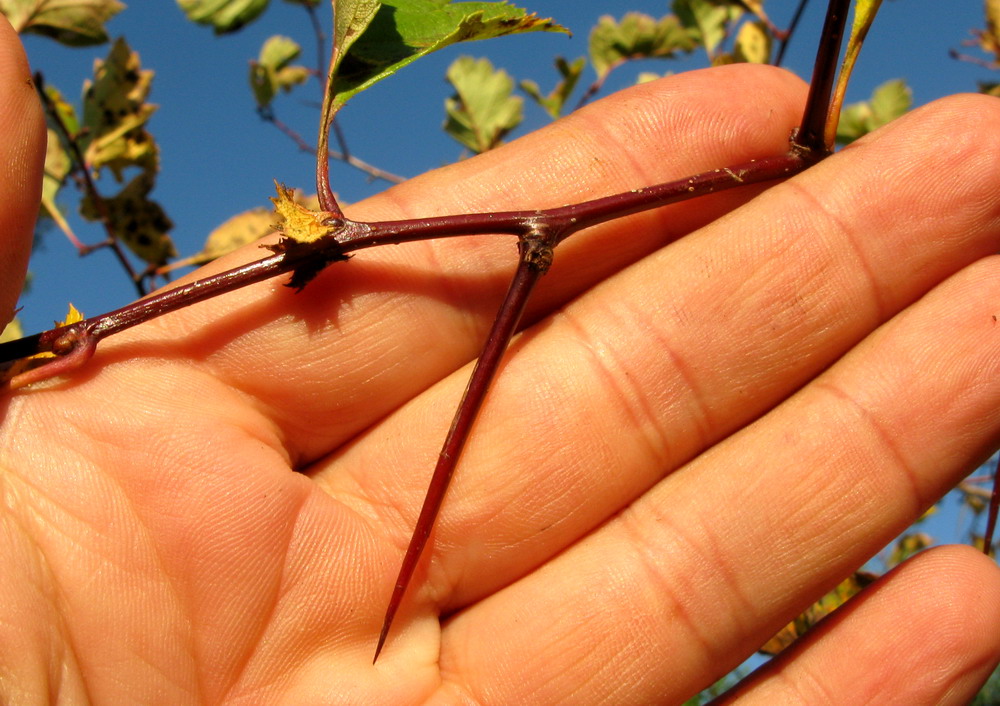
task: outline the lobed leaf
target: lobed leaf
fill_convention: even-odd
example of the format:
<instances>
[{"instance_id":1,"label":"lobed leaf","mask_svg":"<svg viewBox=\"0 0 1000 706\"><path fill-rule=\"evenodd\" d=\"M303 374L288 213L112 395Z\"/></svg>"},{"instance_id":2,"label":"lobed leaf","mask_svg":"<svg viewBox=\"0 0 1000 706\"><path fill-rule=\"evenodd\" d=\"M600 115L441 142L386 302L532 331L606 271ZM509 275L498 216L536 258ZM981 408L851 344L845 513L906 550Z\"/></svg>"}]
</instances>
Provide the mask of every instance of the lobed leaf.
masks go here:
<instances>
[{"instance_id":1,"label":"lobed leaf","mask_svg":"<svg viewBox=\"0 0 1000 706\"><path fill-rule=\"evenodd\" d=\"M0 0L0 13L4 14L18 33L32 33L46 36L68 46L86 46L104 43L109 39L104 24L126 6L117 0Z\"/></svg>"},{"instance_id":2,"label":"lobed leaf","mask_svg":"<svg viewBox=\"0 0 1000 706\"><path fill-rule=\"evenodd\" d=\"M912 92L903 80L891 80L877 87L869 100L853 104L845 108L840 116L836 134L837 144L847 144L899 117L910 109L912 102Z\"/></svg>"},{"instance_id":3,"label":"lobed leaf","mask_svg":"<svg viewBox=\"0 0 1000 706\"><path fill-rule=\"evenodd\" d=\"M292 87L306 81L310 72L304 67L289 64L300 55L301 49L297 42L287 37L276 35L267 39L261 49L258 59L250 62L250 84L259 107L267 107L279 90L290 91Z\"/></svg>"},{"instance_id":4,"label":"lobed leaf","mask_svg":"<svg viewBox=\"0 0 1000 706\"><path fill-rule=\"evenodd\" d=\"M673 10L683 26L692 36L697 43L703 45L709 58L714 59L716 50L728 33L728 25L739 19L743 12L741 4L730 0L674 0Z\"/></svg>"},{"instance_id":5,"label":"lobed leaf","mask_svg":"<svg viewBox=\"0 0 1000 706\"><path fill-rule=\"evenodd\" d=\"M344 36L353 43L340 56L330 92L331 115L353 96L423 56L457 43L536 31L569 32L550 19L543 19L504 2L452 2L448 0L386 0L381 3L363 31ZM336 6L338 13L343 2L352 6L365 5L360 9L370 9L366 0L337 0Z\"/></svg>"},{"instance_id":6,"label":"lobed leaf","mask_svg":"<svg viewBox=\"0 0 1000 706\"><path fill-rule=\"evenodd\" d=\"M629 12L616 22L611 16L602 16L592 31L589 40L590 59L599 79L603 79L613 68L628 60L647 58L671 58L682 52L690 52L696 47L698 42L691 32L684 27L677 16L669 15L657 20L643 13Z\"/></svg>"},{"instance_id":7,"label":"lobed leaf","mask_svg":"<svg viewBox=\"0 0 1000 706\"><path fill-rule=\"evenodd\" d=\"M448 116L444 128L447 133L475 153L482 153L499 145L503 137L520 124L523 118L523 99L512 95L514 81L505 70L495 70L488 59L476 60L465 55L455 60L448 69L446 77L456 91L455 95L447 99L445 105Z\"/></svg>"},{"instance_id":8,"label":"lobed leaf","mask_svg":"<svg viewBox=\"0 0 1000 706\"><path fill-rule=\"evenodd\" d=\"M100 169L106 166L110 168L119 182L123 180L123 169L136 165L145 171L155 172L158 167L156 143L143 127L157 107L146 102L153 75L153 71L141 70L138 54L131 51L125 40L121 37L114 44L106 60L95 62L94 80L85 82L84 86L82 147L88 168Z\"/></svg>"},{"instance_id":9,"label":"lobed leaf","mask_svg":"<svg viewBox=\"0 0 1000 706\"><path fill-rule=\"evenodd\" d=\"M114 197L102 199L99 206L89 194L81 202L80 212L85 218L95 221L105 221L113 236L125 243L128 248L145 262L153 266L161 266L178 253L168 233L174 226L159 204L149 199L148 195L153 186L154 176L152 172L144 171L135 177Z\"/></svg>"},{"instance_id":10,"label":"lobed leaf","mask_svg":"<svg viewBox=\"0 0 1000 706\"><path fill-rule=\"evenodd\" d=\"M211 25L216 35L234 32L256 19L267 6L269 0L177 0L178 4L189 20L202 24Z\"/></svg>"}]
</instances>

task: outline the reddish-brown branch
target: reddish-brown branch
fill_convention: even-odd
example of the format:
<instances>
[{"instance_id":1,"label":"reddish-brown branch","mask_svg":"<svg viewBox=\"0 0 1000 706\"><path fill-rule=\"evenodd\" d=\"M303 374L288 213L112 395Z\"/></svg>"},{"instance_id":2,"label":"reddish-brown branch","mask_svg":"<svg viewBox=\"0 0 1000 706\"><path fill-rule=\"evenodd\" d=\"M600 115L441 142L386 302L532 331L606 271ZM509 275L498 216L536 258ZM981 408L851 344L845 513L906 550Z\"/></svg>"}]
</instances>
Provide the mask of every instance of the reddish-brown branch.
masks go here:
<instances>
[{"instance_id":1,"label":"reddish-brown branch","mask_svg":"<svg viewBox=\"0 0 1000 706\"><path fill-rule=\"evenodd\" d=\"M538 263L551 261L551 244L530 237L521 241L521 258L514 276L492 326L481 354L478 359L443 445L390 598L374 653L373 664L377 660L386 640L394 618L426 546L461 453L509 342L516 331L531 292L548 265Z\"/></svg>"}]
</instances>

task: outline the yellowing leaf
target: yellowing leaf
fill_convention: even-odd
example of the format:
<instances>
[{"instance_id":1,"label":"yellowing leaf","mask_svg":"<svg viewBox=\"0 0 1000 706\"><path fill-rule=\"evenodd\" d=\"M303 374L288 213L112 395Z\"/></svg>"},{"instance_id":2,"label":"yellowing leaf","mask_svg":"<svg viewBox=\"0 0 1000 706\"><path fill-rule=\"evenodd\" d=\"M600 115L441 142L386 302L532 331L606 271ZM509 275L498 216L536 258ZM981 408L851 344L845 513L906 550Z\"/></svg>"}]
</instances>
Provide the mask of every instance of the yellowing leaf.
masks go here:
<instances>
[{"instance_id":1,"label":"yellowing leaf","mask_svg":"<svg viewBox=\"0 0 1000 706\"><path fill-rule=\"evenodd\" d=\"M139 55L131 51L125 40L120 38L114 44L106 60L95 62L94 80L84 83L83 125L86 131L84 157L89 167L98 169L107 165L121 182L123 170L130 166L137 166L144 170L155 171L157 167L157 150L155 142L143 126L157 107L146 102L154 72L140 70Z\"/></svg>"},{"instance_id":2,"label":"yellowing leaf","mask_svg":"<svg viewBox=\"0 0 1000 706\"><path fill-rule=\"evenodd\" d=\"M69 239L75 244L79 242L59 208L56 202L56 198L70 170L70 159L64 149L56 132L50 128L47 132L47 147L44 165L41 200L41 215L51 218Z\"/></svg>"},{"instance_id":3,"label":"yellowing leaf","mask_svg":"<svg viewBox=\"0 0 1000 706\"><path fill-rule=\"evenodd\" d=\"M15 318L8 323L6 325L0 332L0 343L16 340L23 337L23 329L19 320Z\"/></svg>"},{"instance_id":4,"label":"yellowing leaf","mask_svg":"<svg viewBox=\"0 0 1000 706\"><path fill-rule=\"evenodd\" d=\"M250 62L250 81L258 106L265 107L269 105L279 89L287 92L295 85L305 82L309 76L308 70L301 66L293 66L289 64L300 54L300 46L289 38L275 35L269 38L262 47L258 60Z\"/></svg>"},{"instance_id":5,"label":"yellowing leaf","mask_svg":"<svg viewBox=\"0 0 1000 706\"><path fill-rule=\"evenodd\" d=\"M167 232L174 226L159 204L147 198L153 186L153 173L143 172L131 180L115 197L102 199L102 205L98 205L88 196L82 201L80 209L82 215L90 220L99 221L106 218L113 235L121 240L138 256L151 265L158 266L163 264L170 258L176 256L176 250Z\"/></svg>"},{"instance_id":6,"label":"yellowing leaf","mask_svg":"<svg viewBox=\"0 0 1000 706\"><path fill-rule=\"evenodd\" d=\"M986 30L979 33L980 47L985 51L994 55L997 61L1000 61L1000 0L985 0Z\"/></svg>"},{"instance_id":7,"label":"yellowing leaf","mask_svg":"<svg viewBox=\"0 0 1000 706\"><path fill-rule=\"evenodd\" d=\"M811 606L802 614L788 624L758 650L763 653L774 657L801 637L815 625L877 579L876 575L859 570L849 577Z\"/></svg>"},{"instance_id":8,"label":"yellowing leaf","mask_svg":"<svg viewBox=\"0 0 1000 706\"><path fill-rule=\"evenodd\" d=\"M471 57L465 56L454 60L447 72L447 79L456 90L456 94L446 100L447 120L444 131L476 153L482 153L499 145L503 137L521 123L523 102L520 97L512 96L513 80L504 70L495 70L489 60L484 58L477 61Z\"/></svg>"},{"instance_id":9,"label":"yellowing leaf","mask_svg":"<svg viewBox=\"0 0 1000 706\"><path fill-rule=\"evenodd\" d=\"M324 212L311 210L302 205L295 200L293 191L289 189L282 184L275 182L278 197L270 199L275 207L275 211L283 221L282 230L286 236L299 243L309 243L336 232L337 228L325 222L329 215Z\"/></svg>"},{"instance_id":10,"label":"yellowing leaf","mask_svg":"<svg viewBox=\"0 0 1000 706\"><path fill-rule=\"evenodd\" d=\"M862 46L879 8L882 0L854 0L854 18L842 64L833 93L825 127L824 140L827 146L832 147L835 141L839 119L849 80Z\"/></svg>"},{"instance_id":11,"label":"yellowing leaf","mask_svg":"<svg viewBox=\"0 0 1000 706\"><path fill-rule=\"evenodd\" d=\"M84 46L104 43L109 38L103 24L126 6L116 0L0 0L0 13L4 14L17 32L43 35L70 46Z\"/></svg>"},{"instance_id":12,"label":"yellowing leaf","mask_svg":"<svg viewBox=\"0 0 1000 706\"><path fill-rule=\"evenodd\" d=\"M772 49L771 36L763 22L746 21L742 25L736 35L734 50L736 62L757 63L763 64L769 62Z\"/></svg>"}]
</instances>

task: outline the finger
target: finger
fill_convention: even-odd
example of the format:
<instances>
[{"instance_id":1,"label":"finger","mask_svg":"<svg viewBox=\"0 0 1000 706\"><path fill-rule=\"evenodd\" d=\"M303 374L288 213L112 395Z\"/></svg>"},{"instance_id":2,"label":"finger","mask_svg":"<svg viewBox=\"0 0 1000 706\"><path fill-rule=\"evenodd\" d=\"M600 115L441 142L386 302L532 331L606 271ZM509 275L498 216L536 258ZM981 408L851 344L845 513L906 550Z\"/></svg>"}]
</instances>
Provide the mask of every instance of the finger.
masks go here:
<instances>
[{"instance_id":1,"label":"finger","mask_svg":"<svg viewBox=\"0 0 1000 706\"><path fill-rule=\"evenodd\" d=\"M584 689L589 703L674 702L700 690L739 664L778 629L881 548L988 454L1000 430L1000 359L992 313L1000 296L1000 258L990 257L961 271L866 339L841 361L763 418L703 454L665 480L590 537L534 573L457 616L445 631L440 664L462 686L500 695L499 701L517 701L520 693L542 694L543 702ZM635 678L627 699L621 698L623 669Z\"/></svg>"},{"instance_id":2,"label":"finger","mask_svg":"<svg viewBox=\"0 0 1000 706\"><path fill-rule=\"evenodd\" d=\"M27 61L17 35L5 17L0 17L0 94L5 98L0 103L0 330L11 318L22 287L30 253L33 229L41 193L42 168L45 150L45 135L44 122Z\"/></svg>"},{"instance_id":3,"label":"finger","mask_svg":"<svg viewBox=\"0 0 1000 706\"><path fill-rule=\"evenodd\" d=\"M996 185L999 149L980 136L995 133L1000 114L983 100L962 97L921 111L764 195L733 214L615 276L534 329L513 348L464 453L437 529L429 594L451 611L512 581L596 527L675 468L770 409L841 356L867 334L949 275L1000 246ZM412 529L438 448L469 372L461 371L365 435L316 478L336 496L368 499L381 526L403 547ZM886 181L885 171L923 177Z\"/></svg>"},{"instance_id":4,"label":"finger","mask_svg":"<svg viewBox=\"0 0 1000 706\"><path fill-rule=\"evenodd\" d=\"M218 379L248 393L280 428L296 460L310 460L341 443L476 355L513 269L517 251L512 237L454 239L366 251L323 274L298 295L275 281L195 307L136 333L154 345L122 348L110 361L174 350L195 359ZM420 177L349 209L352 218L391 219L465 212L559 206L787 150L789 132L799 119L806 87L789 73L759 66L701 73L695 72L617 94L499 150ZM635 259L750 198L752 191L733 191L596 228L563 246L527 317L533 318ZM260 249L252 248L214 266L215 270L260 257ZM602 238L617 242L616 248L596 250L591 244ZM756 99L768 95L766 106Z\"/></svg>"},{"instance_id":5,"label":"finger","mask_svg":"<svg viewBox=\"0 0 1000 706\"><path fill-rule=\"evenodd\" d=\"M851 703L967 705L995 667L1000 653L1000 574L997 565L980 552L967 547L943 547L920 554L891 572L819 625L811 633L741 683L718 704L800 704L814 706Z\"/></svg>"}]
</instances>

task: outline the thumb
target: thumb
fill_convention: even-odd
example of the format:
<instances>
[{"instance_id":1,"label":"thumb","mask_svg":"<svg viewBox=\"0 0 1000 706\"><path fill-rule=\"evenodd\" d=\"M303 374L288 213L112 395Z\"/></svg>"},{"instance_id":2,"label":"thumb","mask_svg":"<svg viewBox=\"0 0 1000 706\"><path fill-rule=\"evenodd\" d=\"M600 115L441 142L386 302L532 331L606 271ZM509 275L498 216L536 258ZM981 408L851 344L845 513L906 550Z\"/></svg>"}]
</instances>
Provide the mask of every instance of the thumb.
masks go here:
<instances>
[{"instance_id":1,"label":"thumb","mask_svg":"<svg viewBox=\"0 0 1000 706\"><path fill-rule=\"evenodd\" d=\"M32 82L30 69L17 35L5 17L0 13L0 331L11 318L22 287L31 247L33 229L39 206L46 141L46 134L43 113Z\"/></svg>"}]
</instances>

